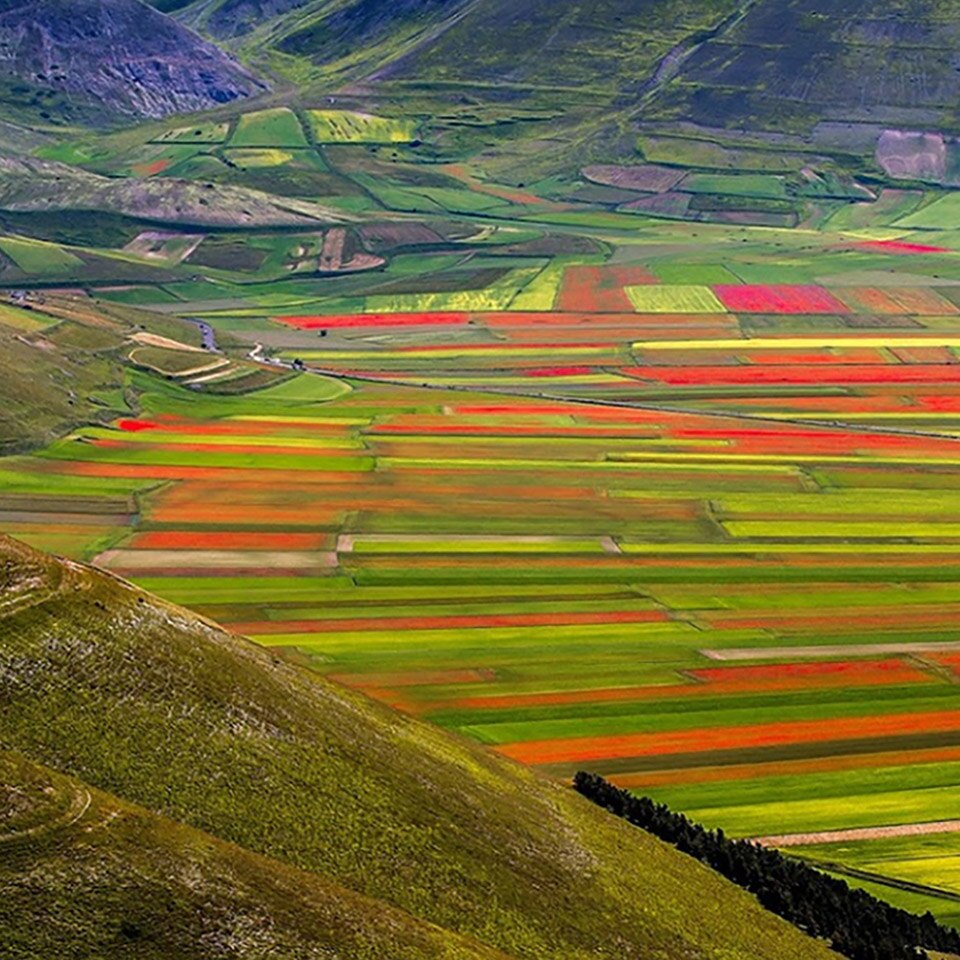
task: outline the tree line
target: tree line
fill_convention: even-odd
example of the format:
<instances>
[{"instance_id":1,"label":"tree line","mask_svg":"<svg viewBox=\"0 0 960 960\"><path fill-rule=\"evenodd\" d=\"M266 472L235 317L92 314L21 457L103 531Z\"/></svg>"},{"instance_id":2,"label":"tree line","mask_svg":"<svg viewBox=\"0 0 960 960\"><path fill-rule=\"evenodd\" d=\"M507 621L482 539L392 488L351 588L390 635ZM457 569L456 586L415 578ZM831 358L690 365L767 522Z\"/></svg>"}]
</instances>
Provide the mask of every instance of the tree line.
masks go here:
<instances>
[{"instance_id":1,"label":"tree line","mask_svg":"<svg viewBox=\"0 0 960 960\"><path fill-rule=\"evenodd\" d=\"M833 949L852 960L927 960L923 948L960 955L960 932L940 925L929 911L920 917L897 908L793 858L750 841L728 839L722 830L710 830L650 798L633 796L596 775L582 772L574 777L574 787L579 793L612 813L645 830L705 864L757 897L762 906L810 935L828 941Z\"/></svg>"}]
</instances>

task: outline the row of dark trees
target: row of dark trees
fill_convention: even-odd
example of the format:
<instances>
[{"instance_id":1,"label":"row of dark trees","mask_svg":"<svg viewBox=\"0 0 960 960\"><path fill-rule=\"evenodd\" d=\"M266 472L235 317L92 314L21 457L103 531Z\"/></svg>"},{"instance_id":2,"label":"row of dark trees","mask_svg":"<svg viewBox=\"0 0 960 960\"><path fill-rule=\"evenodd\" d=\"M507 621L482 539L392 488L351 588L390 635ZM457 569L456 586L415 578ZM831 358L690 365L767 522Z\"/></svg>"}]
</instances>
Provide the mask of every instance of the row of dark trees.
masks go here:
<instances>
[{"instance_id":1,"label":"row of dark trees","mask_svg":"<svg viewBox=\"0 0 960 960\"><path fill-rule=\"evenodd\" d=\"M761 905L811 935L829 942L833 949L852 960L925 960L923 948L960 955L960 932L939 925L930 913L919 916L903 911L780 852L749 841L728 839L721 830L711 831L649 798L635 796L610 784L600 776L581 772L574 779L575 789L596 804L665 841L707 865L757 897Z\"/></svg>"}]
</instances>

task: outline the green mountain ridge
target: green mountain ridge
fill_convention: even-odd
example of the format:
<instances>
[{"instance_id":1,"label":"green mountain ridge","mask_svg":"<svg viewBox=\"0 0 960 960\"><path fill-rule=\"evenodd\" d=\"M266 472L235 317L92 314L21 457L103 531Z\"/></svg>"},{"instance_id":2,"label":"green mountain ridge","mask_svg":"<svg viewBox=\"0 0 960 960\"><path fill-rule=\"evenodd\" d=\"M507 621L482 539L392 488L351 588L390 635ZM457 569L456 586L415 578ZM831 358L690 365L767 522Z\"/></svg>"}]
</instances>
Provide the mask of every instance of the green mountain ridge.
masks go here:
<instances>
[{"instance_id":1,"label":"green mountain ridge","mask_svg":"<svg viewBox=\"0 0 960 960\"><path fill-rule=\"evenodd\" d=\"M128 811L111 825L100 848L97 828L83 835L86 855L107 858L118 879L133 868L148 887L157 871L136 866L151 851L181 871L199 845L208 845L193 893L209 879L222 893L222 910L243 912L248 885L231 886L231 871L265 871L265 892L255 905L267 930L311 931L310 899L320 887L303 888L304 915L284 924L274 918L276 911L301 912L288 898L274 899L294 868L368 899L361 902L346 895L330 936L353 923L373 899L388 905L366 929L368 944L390 927L402 946L370 954L387 957L638 958L744 960L825 958L835 954L762 910L756 901L693 861L605 814L563 787L475 746L388 710L92 568L50 558L7 538L0 540L0 698L0 748L22 756L2 761L22 786L4 792L4 822L45 819L22 800L24 783L65 775L151 812ZM63 869L81 870L67 846L50 853L63 868L29 871L30 858L1 873L6 890L39 884L39 904L54 904L68 916L88 917L85 883L63 883ZM144 887L119 883L112 898L95 899L99 928L146 929L152 921L128 916ZM239 941L204 940L208 957L289 956L267 934L263 953ZM45 925L31 938L29 924L19 923L18 957L41 957ZM79 923L63 927L72 955L81 955L87 927ZM173 880L171 914L179 915L196 901ZM157 814L215 838L163 828ZM397 929L388 922L395 910L415 919ZM147 837L125 853L122 832ZM115 801L94 792L94 815Z\"/></svg>"},{"instance_id":2,"label":"green mountain ridge","mask_svg":"<svg viewBox=\"0 0 960 960\"><path fill-rule=\"evenodd\" d=\"M956 130L958 119L956 106L960 91L960 62L956 56L959 6L947 0L895 0L880 5L859 0L763 0L750 6L739 21L695 50L653 106L667 117L711 125L729 125L771 131L795 130L810 135L819 121L831 121Z\"/></svg>"}]
</instances>

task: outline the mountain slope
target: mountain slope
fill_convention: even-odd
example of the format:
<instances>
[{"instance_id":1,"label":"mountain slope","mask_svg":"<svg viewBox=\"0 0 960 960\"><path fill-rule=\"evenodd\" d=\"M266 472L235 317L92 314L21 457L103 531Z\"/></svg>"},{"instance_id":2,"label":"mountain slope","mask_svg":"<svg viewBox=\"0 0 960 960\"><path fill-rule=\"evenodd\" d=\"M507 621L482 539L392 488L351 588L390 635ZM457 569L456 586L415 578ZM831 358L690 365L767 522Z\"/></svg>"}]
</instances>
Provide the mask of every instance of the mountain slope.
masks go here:
<instances>
[{"instance_id":1,"label":"mountain slope","mask_svg":"<svg viewBox=\"0 0 960 960\"><path fill-rule=\"evenodd\" d=\"M0 4L0 81L9 89L8 105L33 106L43 119L104 119L102 113L154 117L205 109L249 97L265 89L264 85L215 46L204 41L176 21L136 0L4 0Z\"/></svg>"},{"instance_id":2,"label":"mountain slope","mask_svg":"<svg viewBox=\"0 0 960 960\"><path fill-rule=\"evenodd\" d=\"M518 958L590 960L635 958L753 960L827 960L833 953L761 910L755 901L701 866L525 769L366 700L105 574L39 554L5 538L0 541L0 745L133 802L293 867L305 870Z\"/></svg>"},{"instance_id":3,"label":"mountain slope","mask_svg":"<svg viewBox=\"0 0 960 960\"><path fill-rule=\"evenodd\" d=\"M218 40L227 40L242 36L271 20L295 10L298 18L312 5L316 6L316 0L212 0L200 0L200 2L191 4L185 10L177 12L177 16L184 22L201 29Z\"/></svg>"},{"instance_id":4,"label":"mountain slope","mask_svg":"<svg viewBox=\"0 0 960 960\"><path fill-rule=\"evenodd\" d=\"M667 52L693 34L714 28L739 8L735 0L586 0L560 5L546 0L534 0L519 7L504 0L408 0L390 5L364 0L348 0L305 17L300 9L287 16L277 47L284 53L307 58L327 70L339 58L369 63L375 79L397 79L416 82L489 83L574 89L580 85L609 94L640 90ZM385 62L377 63L362 47L377 46ZM230 5L239 9L241 0L226 0L216 10L221 17Z\"/></svg>"},{"instance_id":5,"label":"mountain slope","mask_svg":"<svg viewBox=\"0 0 960 960\"><path fill-rule=\"evenodd\" d=\"M692 120L706 125L808 131L821 119L928 127L956 127L958 118L956 106L960 93L960 58L957 53L960 36L960 5L954 0L889 0L881 5L860 0L760 0L752 5L741 21L695 50L656 104L665 117Z\"/></svg>"},{"instance_id":6,"label":"mountain slope","mask_svg":"<svg viewBox=\"0 0 960 960\"><path fill-rule=\"evenodd\" d=\"M519 7L504 0L402 0L389 4L373 0L198 0L177 13L186 22L257 61L261 58L319 96L344 83L350 95L403 99L421 113L443 113L451 104L477 102L563 109L563 118L528 131L536 143L556 141L556 157L535 167L564 167L593 160L626 158L634 153L636 132L697 133L689 124L706 129L702 136L734 143L758 134L757 143L813 145L830 155L870 157L883 129L929 130L956 133L960 125L959 0L894 0L878 5L856 0L584 0L563 4L534 0ZM516 162L506 161L501 172L519 176L526 154L521 147ZM519 124L514 132L518 140L528 134Z\"/></svg>"},{"instance_id":7,"label":"mountain slope","mask_svg":"<svg viewBox=\"0 0 960 960\"><path fill-rule=\"evenodd\" d=\"M324 6L320 15L282 37L278 44L279 50L285 54L306 57L318 65L326 66L338 60L353 61L374 65L381 49L386 57L401 44L418 38L431 28L436 28L442 35L457 18L460 10L471 5L467 0L394 0L389 5L366 0L349 0L332 10ZM435 34L427 32L425 37L432 38Z\"/></svg>"},{"instance_id":8,"label":"mountain slope","mask_svg":"<svg viewBox=\"0 0 960 960\"><path fill-rule=\"evenodd\" d=\"M691 37L714 30L744 5L744 0L586 0L563 4L534 0L521 6L500 0L334 0L199 0L176 12L179 19L200 31L258 57L264 44L289 57L308 61L320 75L394 79L419 83L501 83L518 87L573 88L583 85L592 91L612 94L636 92L646 84L664 56ZM244 38L257 36L256 49Z\"/></svg>"},{"instance_id":9,"label":"mountain slope","mask_svg":"<svg viewBox=\"0 0 960 960\"><path fill-rule=\"evenodd\" d=\"M735 0L585 0L561 6L548 0L537 0L519 7L504 0L484 0L471 6L462 18L443 33L376 73L377 78L485 82L575 88L581 86L612 94L628 94L642 89L664 56L694 33L714 29L738 8Z\"/></svg>"},{"instance_id":10,"label":"mountain slope","mask_svg":"<svg viewBox=\"0 0 960 960\"><path fill-rule=\"evenodd\" d=\"M199 336L195 327L179 319L159 317L130 307L98 303L81 296L48 293L29 297L22 303L0 301L0 453L9 454L46 444L80 423L105 423L131 412L124 387L124 366L135 336L148 332L193 344ZM18 243L36 256L45 256L52 250L62 256L67 252L53 245L22 240ZM24 270L12 270L6 256L0 257L0 277L9 284L27 276Z\"/></svg>"},{"instance_id":11,"label":"mountain slope","mask_svg":"<svg viewBox=\"0 0 960 960\"><path fill-rule=\"evenodd\" d=\"M505 960L503 955L421 922L382 903L361 897L311 874L256 855L122 801L12 754L0 752L0 914L5 960L65 956L65 947L83 936L103 960L120 958L193 960L249 956L325 960L341 954L357 960Z\"/></svg>"}]
</instances>

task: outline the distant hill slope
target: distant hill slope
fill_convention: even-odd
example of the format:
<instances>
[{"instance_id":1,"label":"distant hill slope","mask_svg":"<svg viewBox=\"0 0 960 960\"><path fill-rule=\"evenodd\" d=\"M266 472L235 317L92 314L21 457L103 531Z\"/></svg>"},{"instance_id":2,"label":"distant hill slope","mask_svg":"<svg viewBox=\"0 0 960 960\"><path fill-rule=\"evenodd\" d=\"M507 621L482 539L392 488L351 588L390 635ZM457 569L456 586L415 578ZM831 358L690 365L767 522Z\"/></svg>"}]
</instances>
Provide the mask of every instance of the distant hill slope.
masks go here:
<instances>
[{"instance_id":1,"label":"distant hill slope","mask_svg":"<svg viewBox=\"0 0 960 960\"><path fill-rule=\"evenodd\" d=\"M536 0L518 6L505 0L475 0L471 3L411 1L400 7L442 8L447 18L442 27L424 34L408 51L374 71L374 78L413 81L474 82L592 89L617 94L617 108L625 110L659 88L655 106L662 115L707 125L809 131L818 120L831 119L870 123L957 128L960 124L960 3L955 0L743 0L579 0L565 4ZM287 52L326 58L335 53L321 21L288 35L279 46ZM379 9L382 5L359 1L328 16L344 26L341 43L357 45L366 39L343 14L349 8Z\"/></svg>"},{"instance_id":2,"label":"distant hill slope","mask_svg":"<svg viewBox=\"0 0 960 960\"><path fill-rule=\"evenodd\" d=\"M287 58L300 58L324 75L338 75L345 72L355 78L375 68L419 40L432 38L435 30L444 31L457 17L460 10L475 5L476 0L395 0L388 3L377 0L197 0L174 13L185 24L232 49L238 49L255 60L270 46Z\"/></svg>"},{"instance_id":3,"label":"distant hill slope","mask_svg":"<svg viewBox=\"0 0 960 960\"><path fill-rule=\"evenodd\" d=\"M743 19L695 50L657 100L658 111L668 118L687 119L706 125L808 131L823 118L899 126L960 128L960 4L954 0L885 0L879 3L862 0L759 0L750 5Z\"/></svg>"},{"instance_id":4,"label":"distant hill slope","mask_svg":"<svg viewBox=\"0 0 960 960\"><path fill-rule=\"evenodd\" d=\"M205 109L251 96L266 89L248 70L171 18L136 0L1 0L0 5L0 77L7 106L32 107L47 120L104 119L104 114L156 117Z\"/></svg>"},{"instance_id":5,"label":"distant hill slope","mask_svg":"<svg viewBox=\"0 0 960 960\"><path fill-rule=\"evenodd\" d=\"M546 0L533 0L520 6L505 0L482 0L469 5L458 19L374 75L386 79L492 82L573 89L579 87L614 94L635 94L642 90L663 58L692 35L715 29L739 8L735 0L582 0L561 4Z\"/></svg>"},{"instance_id":6,"label":"distant hill slope","mask_svg":"<svg viewBox=\"0 0 960 960\"><path fill-rule=\"evenodd\" d=\"M523 768L351 693L103 573L42 555L8 538L0 542L0 746L218 838L345 887L482 945L475 948L450 939L445 960L496 955L535 960L783 960L827 960L835 954L760 909L756 901L700 865ZM210 940L208 957L299 956L308 954L249 948ZM170 901L181 895L168 842L154 833L147 846L172 873ZM81 938L87 903L81 886L68 906L79 921L66 934ZM282 876L268 869L260 908L270 914ZM205 862L213 877L222 869L224 847L214 843ZM133 850L114 849L133 866L143 851L135 841ZM95 900L116 924L121 904ZM202 888L202 871L187 876Z\"/></svg>"},{"instance_id":7,"label":"distant hill slope","mask_svg":"<svg viewBox=\"0 0 960 960\"><path fill-rule=\"evenodd\" d=\"M204 31L220 41L245 35L268 21L293 11L297 17L304 16L312 7L317 6L317 0L211 0L202 0L192 4L179 3L185 9L176 13L185 22L195 25L202 25ZM159 7L163 0L157 0L154 5Z\"/></svg>"},{"instance_id":8,"label":"distant hill slope","mask_svg":"<svg viewBox=\"0 0 960 960\"><path fill-rule=\"evenodd\" d=\"M736 0L582 0L561 4L545 0L534 0L519 6L506 0L401 0L389 4L368 0L341 0L330 5L307 0L270 27L277 49L328 70L338 62L364 66L377 79L455 83L490 83L572 89L581 85L611 94L642 89L664 56L692 35L713 30L739 8ZM238 23L251 0L219 0L212 13L203 12L203 26L219 37L217 24ZM292 0L262 0L262 5L276 10L292 4Z\"/></svg>"},{"instance_id":9,"label":"distant hill slope","mask_svg":"<svg viewBox=\"0 0 960 960\"><path fill-rule=\"evenodd\" d=\"M0 292L0 455L43 446L78 424L105 423L131 412L124 386L124 368L134 335L147 331L192 345L200 340L196 328L179 319L162 317L125 306L97 303L80 296L35 294L21 304ZM54 245L19 240L20 245L33 256L73 257ZM9 284L11 270L9 257L0 253L0 276ZM111 261L90 260L86 265L92 269L111 268ZM9 249L10 238L3 238Z\"/></svg>"},{"instance_id":10,"label":"distant hill slope","mask_svg":"<svg viewBox=\"0 0 960 960\"><path fill-rule=\"evenodd\" d=\"M268 46L289 57L309 62L320 75L458 84L495 83L519 87L574 88L580 85L605 93L636 92L646 84L662 60L675 47L714 30L741 8L737 0L582 0L561 4L545 0L532 0L519 6L504 0L344 0L197 0L175 11L178 20L255 58ZM254 45L246 38L256 36Z\"/></svg>"},{"instance_id":11,"label":"distant hill slope","mask_svg":"<svg viewBox=\"0 0 960 960\"><path fill-rule=\"evenodd\" d=\"M136 178L110 178L64 164L32 158L0 157L0 210L35 213L42 212L103 210L146 221L191 227L238 228L316 227L353 218L311 201L277 197L263 192L229 184L224 185L172 177Z\"/></svg>"},{"instance_id":12,"label":"distant hill slope","mask_svg":"<svg viewBox=\"0 0 960 960\"><path fill-rule=\"evenodd\" d=\"M438 34L445 32L458 18L461 10L474 5L465 0L393 0L388 5L372 0L347 0L334 7L324 6L318 15L284 35L277 46L285 54L307 57L315 63L325 65L338 60L354 61L373 65L377 61L373 51L383 50L385 57L395 53L401 43L422 38L429 42Z\"/></svg>"},{"instance_id":13,"label":"distant hill slope","mask_svg":"<svg viewBox=\"0 0 960 960\"><path fill-rule=\"evenodd\" d=\"M735 138L757 134L789 134L791 145L810 144L838 155L870 155L884 128L960 133L960 0L639 0L532 0L519 6L505 0L195 0L175 12L182 21L256 62L261 58L319 97L344 84L350 93L374 98L421 96L414 109L442 111L444 103L487 101L500 105L529 103L544 111L555 106L564 113L553 127L533 130L530 136L562 143L571 163L632 156L636 133L652 128L697 133L689 125ZM561 150L546 166L562 167ZM522 159L506 169L523 168Z\"/></svg>"}]
</instances>

